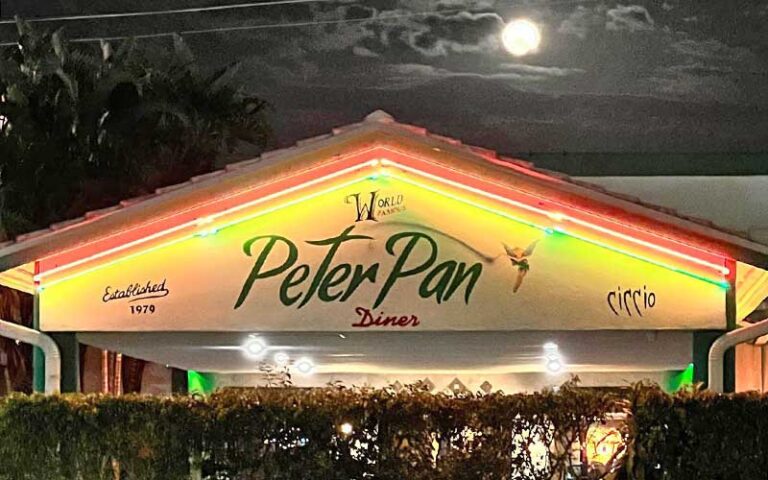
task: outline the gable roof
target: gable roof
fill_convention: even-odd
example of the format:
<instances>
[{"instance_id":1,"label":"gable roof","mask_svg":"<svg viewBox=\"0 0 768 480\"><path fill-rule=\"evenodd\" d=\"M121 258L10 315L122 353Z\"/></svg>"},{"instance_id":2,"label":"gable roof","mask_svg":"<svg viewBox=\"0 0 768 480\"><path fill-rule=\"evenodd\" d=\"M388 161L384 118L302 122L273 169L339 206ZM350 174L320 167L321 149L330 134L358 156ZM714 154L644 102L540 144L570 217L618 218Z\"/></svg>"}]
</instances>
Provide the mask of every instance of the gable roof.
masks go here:
<instances>
[{"instance_id":1,"label":"gable roof","mask_svg":"<svg viewBox=\"0 0 768 480\"><path fill-rule=\"evenodd\" d=\"M573 179L557 172L536 168L533 164L517 159L498 156L496 152L478 147L465 145L458 140L430 133L425 128L399 123L384 111L375 111L361 122L338 128L327 134L303 140L291 147L266 153L256 158L232 164L223 169L191 178L186 182L157 189L153 194L123 201L111 207L89 212L81 217L52 225L48 228L24 234L0 246L0 272L100 238L114 236L147 223L189 210L191 205L199 204L243 190L267 179L301 171L308 166L318 166L329 160L366 149L384 147L406 151L440 163L448 168L457 167L512 183L529 193L546 198L555 197L569 205L588 209L607 217L620 219L641 230L653 231L714 250L726 252L733 258L757 265L765 265L768 254L768 246L757 243L744 234L721 228L705 220L685 216L673 210L653 205L636 198L608 191L598 186Z\"/></svg>"}]
</instances>

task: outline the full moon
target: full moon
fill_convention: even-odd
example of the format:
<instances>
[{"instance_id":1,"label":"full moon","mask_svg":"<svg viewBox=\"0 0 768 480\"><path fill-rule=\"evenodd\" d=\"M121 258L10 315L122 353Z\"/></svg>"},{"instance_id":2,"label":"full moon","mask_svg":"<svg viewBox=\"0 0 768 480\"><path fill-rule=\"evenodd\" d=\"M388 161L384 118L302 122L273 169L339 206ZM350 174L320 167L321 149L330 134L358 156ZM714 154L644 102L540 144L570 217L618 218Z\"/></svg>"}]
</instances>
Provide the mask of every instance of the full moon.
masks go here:
<instances>
[{"instance_id":1,"label":"full moon","mask_svg":"<svg viewBox=\"0 0 768 480\"><path fill-rule=\"evenodd\" d=\"M536 24L528 20L522 19L518 19L509 22L505 27L502 33L502 41L505 48L508 52L515 56L523 56L534 52L537 50L541 40L541 34Z\"/></svg>"}]
</instances>

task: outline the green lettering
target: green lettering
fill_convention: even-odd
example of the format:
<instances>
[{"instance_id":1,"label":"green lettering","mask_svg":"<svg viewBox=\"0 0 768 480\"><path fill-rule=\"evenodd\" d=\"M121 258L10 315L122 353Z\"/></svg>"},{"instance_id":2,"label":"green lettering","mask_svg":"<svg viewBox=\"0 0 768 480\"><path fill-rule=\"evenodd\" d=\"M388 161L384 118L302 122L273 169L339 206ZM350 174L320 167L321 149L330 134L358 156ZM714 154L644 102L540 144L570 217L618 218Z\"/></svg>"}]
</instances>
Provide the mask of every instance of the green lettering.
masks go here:
<instances>
[{"instance_id":1,"label":"green lettering","mask_svg":"<svg viewBox=\"0 0 768 480\"><path fill-rule=\"evenodd\" d=\"M281 284L279 292L280 300L285 306L289 306L298 301L302 294L300 293L292 297L288 293L288 289L301 283L307 278L310 272L310 268L308 265L304 264L292 270L285 278ZM294 278L298 273L298 278L294 279Z\"/></svg>"},{"instance_id":2,"label":"green lettering","mask_svg":"<svg viewBox=\"0 0 768 480\"><path fill-rule=\"evenodd\" d=\"M340 264L333 268L322 281L319 287L318 294L319 299L325 302L329 302L335 300L343 295L344 291L342 290L334 294L329 293L327 289L337 286L346 280L346 279L350 274L352 270L351 266L348 264ZM340 275L337 276L338 272Z\"/></svg>"},{"instance_id":3,"label":"green lettering","mask_svg":"<svg viewBox=\"0 0 768 480\"><path fill-rule=\"evenodd\" d=\"M452 295L469 276L470 278L466 287L464 297L465 303L469 303L470 296L475 286L481 275L483 267L481 263L476 263L466 270L466 264L463 262L458 265L458 269L454 276L450 286L445 293L443 300L448 300Z\"/></svg>"},{"instance_id":4,"label":"green lettering","mask_svg":"<svg viewBox=\"0 0 768 480\"><path fill-rule=\"evenodd\" d=\"M298 308L300 308L307 304L312 297L319 286L331 263L335 254L338 250L342 243L350 240L363 239L371 240L372 237L361 235L349 235L355 226L351 226L346 229L338 236L322 240L312 241L307 241L308 244L318 246L330 246L327 254L321 263L305 296Z\"/></svg>"},{"instance_id":5,"label":"green lettering","mask_svg":"<svg viewBox=\"0 0 768 480\"><path fill-rule=\"evenodd\" d=\"M268 239L244 284L234 307L236 309L242 305L249 294L254 282L258 279L262 279L281 274L296 262L298 254L296 246L289 240L281 236L269 235L255 237L245 242L243 246L243 251L247 256L251 256L251 248L254 243L262 239ZM278 241L284 242L288 249L288 255L281 265L265 272L261 272L273 248Z\"/></svg>"},{"instance_id":6,"label":"green lettering","mask_svg":"<svg viewBox=\"0 0 768 480\"><path fill-rule=\"evenodd\" d=\"M365 280L375 283L378 270L380 264L376 263L364 270L362 265L356 265L353 274L350 284L347 290L340 299L340 301L344 302L354 293L361 283Z\"/></svg>"},{"instance_id":7,"label":"green lettering","mask_svg":"<svg viewBox=\"0 0 768 480\"><path fill-rule=\"evenodd\" d=\"M397 243L403 239L408 239L408 241L400 253L372 308L377 308L384 300L391 289L398 279L413 275L419 274L429 268L434 262L437 256L437 243L427 235L417 232L401 232L390 237L386 244L386 251L391 255L395 255L394 249ZM405 269L406 263L412 251L421 240L425 240L430 247L430 253L428 259L420 264L409 269Z\"/></svg>"},{"instance_id":8,"label":"green lettering","mask_svg":"<svg viewBox=\"0 0 768 480\"><path fill-rule=\"evenodd\" d=\"M434 294L439 305L447 296L444 298L445 292L456 268L456 261L447 261L440 264L426 275L419 288L419 295L423 298L427 298ZM433 285L434 281L437 277L437 282Z\"/></svg>"}]
</instances>

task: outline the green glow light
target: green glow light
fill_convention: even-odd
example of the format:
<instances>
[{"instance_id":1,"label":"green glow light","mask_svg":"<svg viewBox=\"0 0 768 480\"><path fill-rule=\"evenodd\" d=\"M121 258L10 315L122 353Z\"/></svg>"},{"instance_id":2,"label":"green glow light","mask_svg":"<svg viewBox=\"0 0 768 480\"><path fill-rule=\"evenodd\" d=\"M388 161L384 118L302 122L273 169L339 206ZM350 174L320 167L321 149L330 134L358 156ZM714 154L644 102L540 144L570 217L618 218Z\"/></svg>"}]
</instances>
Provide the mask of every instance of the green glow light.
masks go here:
<instances>
[{"instance_id":1,"label":"green glow light","mask_svg":"<svg viewBox=\"0 0 768 480\"><path fill-rule=\"evenodd\" d=\"M667 389L671 392L675 392L683 388L693 385L694 381L694 364L690 362L684 370L674 373L667 382Z\"/></svg>"},{"instance_id":2,"label":"green glow light","mask_svg":"<svg viewBox=\"0 0 768 480\"><path fill-rule=\"evenodd\" d=\"M188 388L189 394L209 395L209 394L213 393L215 386L215 380L213 374L209 373L204 373L191 370L187 372L188 382Z\"/></svg>"}]
</instances>

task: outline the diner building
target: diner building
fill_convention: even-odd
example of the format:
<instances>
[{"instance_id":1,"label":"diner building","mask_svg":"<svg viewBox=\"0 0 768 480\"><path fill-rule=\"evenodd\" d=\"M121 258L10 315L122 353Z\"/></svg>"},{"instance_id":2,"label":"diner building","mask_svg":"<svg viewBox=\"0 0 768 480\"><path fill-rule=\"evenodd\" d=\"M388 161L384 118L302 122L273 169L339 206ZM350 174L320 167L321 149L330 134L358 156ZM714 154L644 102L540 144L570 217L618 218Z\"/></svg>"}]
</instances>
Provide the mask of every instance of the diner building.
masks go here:
<instances>
[{"instance_id":1,"label":"diner building","mask_svg":"<svg viewBox=\"0 0 768 480\"><path fill-rule=\"evenodd\" d=\"M53 339L35 354L35 384L43 390L46 377L66 391L139 391L147 393L285 384L307 387L335 384L397 388L418 382L434 391L528 391L558 385L576 375L584 387L622 387L641 380L655 381L670 390L707 378L710 348L723 334L759 324L762 301L768 296L768 246L738 233L654 204L654 198L640 199L430 132L421 127L399 123L380 110L357 123L156 191L19 238L0 246L0 283L24 295L41 340ZM745 340L725 357L725 388L763 388L766 362L760 334ZM55 365L48 356L60 354L61 377L51 379Z\"/></svg>"}]
</instances>

